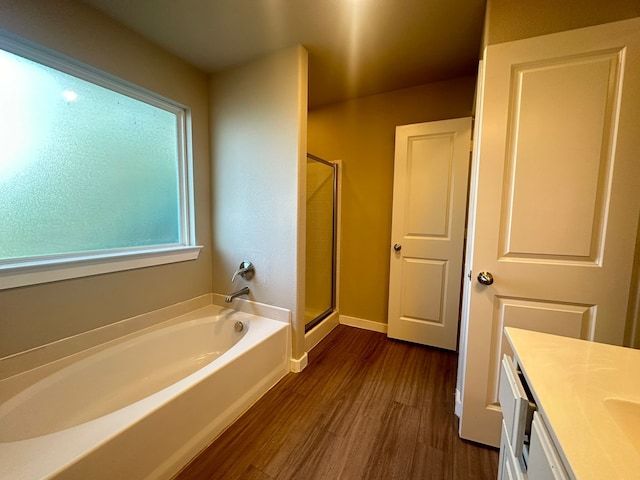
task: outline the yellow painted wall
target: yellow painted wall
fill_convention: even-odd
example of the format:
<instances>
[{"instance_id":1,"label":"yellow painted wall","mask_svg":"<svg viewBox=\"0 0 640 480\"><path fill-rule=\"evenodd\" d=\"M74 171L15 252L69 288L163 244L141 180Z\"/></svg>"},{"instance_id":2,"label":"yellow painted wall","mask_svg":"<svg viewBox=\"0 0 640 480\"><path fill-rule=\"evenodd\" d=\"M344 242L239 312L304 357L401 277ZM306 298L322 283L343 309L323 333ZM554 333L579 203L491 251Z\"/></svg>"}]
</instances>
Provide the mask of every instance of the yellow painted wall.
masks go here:
<instances>
[{"instance_id":1,"label":"yellow painted wall","mask_svg":"<svg viewBox=\"0 0 640 480\"><path fill-rule=\"evenodd\" d=\"M322 107L310 111L308 121L308 151L327 160L343 160L342 195L342 218L340 296L340 314L387 324L390 240L395 127L399 125L471 116L476 77L471 76L395 91Z\"/></svg>"},{"instance_id":2,"label":"yellow painted wall","mask_svg":"<svg viewBox=\"0 0 640 480\"><path fill-rule=\"evenodd\" d=\"M198 260L0 291L0 357L35 347L211 292L211 242L208 123L208 89L207 76L176 57L160 49L124 27L80 2L69 0L50 1L27 0L3 0L0 4L0 28L98 68L184 104L192 109L196 228L197 243L204 246Z\"/></svg>"},{"instance_id":3,"label":"yellow painted wall","mask_svg":"<svg viewBox=\"0 0 640 480\"><path fill-rule=\"evenodd\" d=\"M605 23L636 17L640 15L640 0L528 0L524 1L510 0L488 0L484 36L487 44L495 44Z\"/></svg>"}]
</instances>

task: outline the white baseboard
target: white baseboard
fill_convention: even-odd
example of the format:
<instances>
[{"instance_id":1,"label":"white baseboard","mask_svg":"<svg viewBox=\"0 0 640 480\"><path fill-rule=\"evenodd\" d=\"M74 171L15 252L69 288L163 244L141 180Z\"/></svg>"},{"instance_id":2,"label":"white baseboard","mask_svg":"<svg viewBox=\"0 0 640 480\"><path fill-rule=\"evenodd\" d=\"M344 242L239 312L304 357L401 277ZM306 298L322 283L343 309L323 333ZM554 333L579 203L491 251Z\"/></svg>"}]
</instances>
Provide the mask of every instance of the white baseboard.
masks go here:
<instances>
[{"instance_id":1,"label":"white baseboard","mask_svg":"<svg viewBox=\"0 0 640 480\"><path fill-rule=\"evenodd\" d=\"M298 373L305 369L308 364L308 356L306 351L301 358L297 359L292 358L291 361L291 371L295 373Z\"/></svg>"},{"instance_id":2,"label":"white baseboard","mask_svg":"<svg viewBox=\"0 0 640 480\"><path fill-rule=\"evenodd\" d=\"M305 334L305 349L308 353L333 330L339 323L339 316L337 312L334 312L311 330Z\"/></svg>"},{"instance_id":3,"label":"white baseboard","mask_svg":"<svg viewBox=\"0 0 640 480\"><path fill-rule=\"evenodd\" d=\"M359 318L340 315L339 319L339 323L345 325L359 328L383 333L387 333L388 329L388 325L383 323Z\"/></svg>"}]
</instances>

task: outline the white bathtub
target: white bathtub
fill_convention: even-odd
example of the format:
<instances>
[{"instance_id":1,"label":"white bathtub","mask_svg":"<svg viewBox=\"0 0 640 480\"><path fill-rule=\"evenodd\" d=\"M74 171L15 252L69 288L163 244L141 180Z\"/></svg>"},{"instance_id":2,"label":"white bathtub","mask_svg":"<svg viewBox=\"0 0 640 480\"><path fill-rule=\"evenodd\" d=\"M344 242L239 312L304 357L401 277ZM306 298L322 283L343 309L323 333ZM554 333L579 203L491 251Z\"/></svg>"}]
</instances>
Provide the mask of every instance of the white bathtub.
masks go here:
<instances>
[{"instance_id":1,"label":"white bathtub","mask_svg":"<svg viewBox=\"0 0 640 480\"><path fill-rule=\"evenodd\" d=\"M289 371L288 345L289 337L288 323L210 306L168 322L168 326L125 338L83 353L74 363L59 362L63 365L43 377L36 372L26 372L23 379L12 378L0 383L0 388L21 388L0 405L0 479L82 478L101 479L158 479L171 477L247 408ZM239 320L245 328L238 333L234 327Z\"/></svg>"}]
</instances>

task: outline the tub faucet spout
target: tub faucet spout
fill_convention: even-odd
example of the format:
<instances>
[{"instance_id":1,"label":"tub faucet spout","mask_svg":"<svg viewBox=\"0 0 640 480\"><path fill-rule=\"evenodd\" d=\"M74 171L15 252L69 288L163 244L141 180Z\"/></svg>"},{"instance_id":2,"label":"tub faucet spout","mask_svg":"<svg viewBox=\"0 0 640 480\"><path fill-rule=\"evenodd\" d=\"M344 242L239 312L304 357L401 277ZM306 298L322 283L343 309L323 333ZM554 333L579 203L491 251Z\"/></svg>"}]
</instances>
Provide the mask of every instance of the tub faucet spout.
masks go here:
<instances>
[{"instance_id":1,"label":"tub faucet spout","mask_svg":"<svg viewBox=\"0 0 640 480\"><path fill-rule=\"evenodd\" d=\"M248 295L250 291L249 292L249 287L246 286L241 289L228 295L225 299L225 303L229 303L235 298L242 295Z\"/></svg>"}]
</instances>

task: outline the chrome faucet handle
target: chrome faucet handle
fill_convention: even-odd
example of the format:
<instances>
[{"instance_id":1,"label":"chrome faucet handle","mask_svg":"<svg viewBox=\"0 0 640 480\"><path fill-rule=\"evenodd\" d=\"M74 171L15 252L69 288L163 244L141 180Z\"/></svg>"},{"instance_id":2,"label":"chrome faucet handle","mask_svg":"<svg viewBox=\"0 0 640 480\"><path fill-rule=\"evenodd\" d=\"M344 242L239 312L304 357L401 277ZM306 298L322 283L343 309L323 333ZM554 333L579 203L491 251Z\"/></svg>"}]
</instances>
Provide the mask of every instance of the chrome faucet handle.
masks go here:
<instances>
[{"instance_id":1,"label":"chrome faucet handle","mask_svg":"<svg viewBox=\"0 0 640 480\"><path fill-rule=\"evenodd\" d=\"M234 282L236 277L239 275L246 280L251 280L255 272L255 267L250 261L246 261L241 262L237 271L233 275L231 281Z\"/></svg>"}]
</instances>

